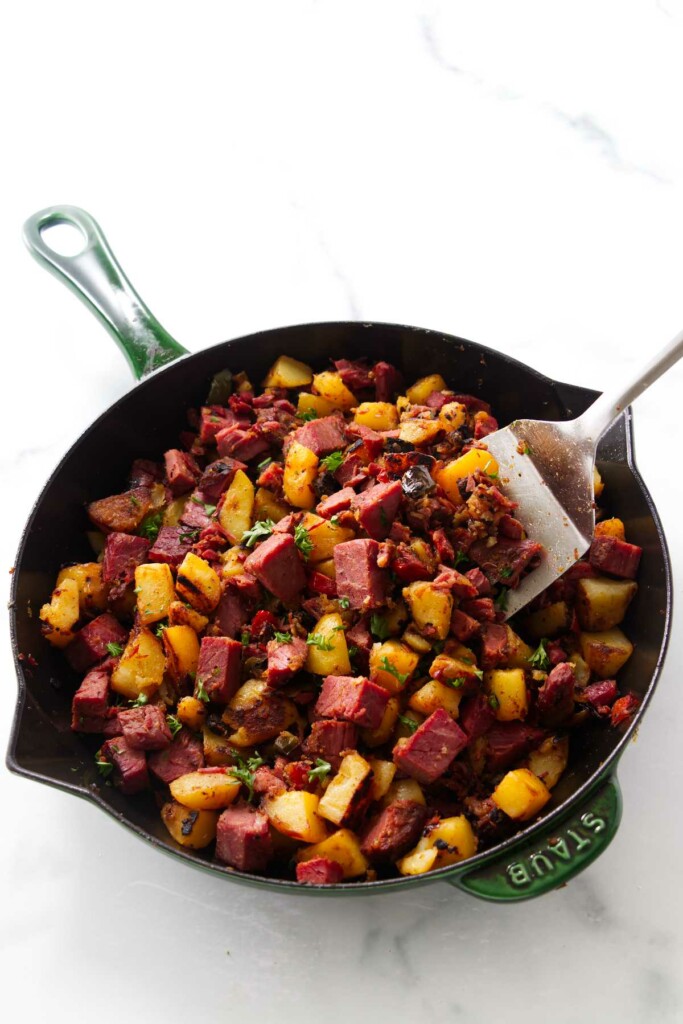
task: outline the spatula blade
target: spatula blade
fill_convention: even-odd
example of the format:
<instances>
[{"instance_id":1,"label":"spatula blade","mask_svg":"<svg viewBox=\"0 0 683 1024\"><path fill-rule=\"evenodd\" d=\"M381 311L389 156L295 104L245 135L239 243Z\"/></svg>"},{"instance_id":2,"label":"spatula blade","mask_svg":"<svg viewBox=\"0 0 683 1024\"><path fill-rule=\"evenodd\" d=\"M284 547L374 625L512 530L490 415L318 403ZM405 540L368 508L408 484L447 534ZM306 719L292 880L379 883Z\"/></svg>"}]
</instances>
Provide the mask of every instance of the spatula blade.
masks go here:
<instances>
[{"instance_id":1,"label":"spatula blade","mask_svg":"<svg viewBox=\"0 0 683 1024\"><path fill-rule=\"evenodd\" d=\"M523 524L529 538L543 545L544 553L540 565L522 580L518 588L509 590L506 609L506 619L515 614L570 567L590 547L595 521L593 482L594 450L591 442L575 437L570 423L556 423L518 419L507 427L488 436L485 443L499 465L498 479L505 494L519 505L515 515Z\"/></svg>"}]
</instances>

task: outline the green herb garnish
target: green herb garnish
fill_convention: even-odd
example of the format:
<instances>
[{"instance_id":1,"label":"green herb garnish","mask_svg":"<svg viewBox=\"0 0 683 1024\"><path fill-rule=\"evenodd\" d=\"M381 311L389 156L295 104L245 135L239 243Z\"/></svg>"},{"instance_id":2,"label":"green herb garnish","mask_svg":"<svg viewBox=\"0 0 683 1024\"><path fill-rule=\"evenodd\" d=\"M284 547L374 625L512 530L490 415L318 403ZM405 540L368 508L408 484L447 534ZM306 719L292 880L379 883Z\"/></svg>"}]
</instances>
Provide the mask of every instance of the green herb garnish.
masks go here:
<instances>
[{"instance_id":1,"label":"green herb garnish","mask_svg":"<svg viewBox=\"0 0 683 1024\"><path fill-rule=\"evenodd\" d=\"M507 566L501 569L499 574L501 578L505 579L509 579L513 574L513 568Z\"/></svg>"},{"instance_id":2,"label":"green herb garnish","mask_svg":"<svg viewBox=\"0 0 683 1024\"><path fill-rule=\"evenodd\" d=\"M495 694L490 694L488 697L488 702L490 706L493 710L497 710L500 706L500 702L498 698Z\"/></svg>"},{"instance_id":3,"label":"green herb garnish","mask_svg":"<svg viewBox=\"0 0 683 1024\"><path fill-rule=\"evenodd\" d=\"M200 498L193 494L190 499L192 502L200 506L202 506L207 516L211 517L215 515L218 506L206 503Z\"/></svg>"},{"instance_id":4,"label":"green herb garnish","mask_svg":"<svg viewBox=\"0 0 683 1024\"><path fill-rule=\"evenodd\" d=\"M335 451L320 460L320 465L324 467L328 472L333 473L339 469L344 459L344 453L341 451Z\"/></svg>"},{"instance_id":5,"label":"green herb garnish","mask_svg":"<svg viewBox=\"0 0 683 1024\"><path fill-rule=\"evenodd\" d=\"M302 421L306 422L314 420L318 418L318 413L313 409L309 409L301 413L299 417Z\"/></svg>"},{"instance_id":6,"label":"green herb garnish","mask_svg":"<svg viewBox=\"0 0 683 1024\"><path fill-rule=\"evenodd\" d=\"M206 703L210 702L209 701L209 696L205 688L203 680L197 679L196 683L195 694L196 698Z\"/></svg>"},{"instance_id":7,"label":"green herb garnish","mask_svg":"<svg viewBox=\"0 0 683 1024\"><path fill-rule=\"evenodd\" d=\"M285 644L291 644L293 639L292 634L288 632L281 632L275 631L274 636L275 640L280 643Z\"/></svg>"},{"instance_id":8,"label":"green herb garnish","mask_svg":"<svg viewBox=\"0 0 683 1024\"><path fill-rule=\"evenodd\" d=\"M403 674L399 672L386 656L382 656L380 663L382 669L396 678L400 685L403 685L407 680L410 674L410 673Z\"/></svg>"},{"instance_id":9,"label":"green herb garnish","mask_svg":"<svg viewBox=\"0 0 683 1024\"><path fill-rule=\"evenodd\" d=\"M151 541L155 541L157 537L163 521L163 511L159 511L148 517L144 520L140 527L140 534Z\"/></svg>"},{"instance_id":10,"label":"green herb garnish","mask_svg":"<svg viewBox=\"0 0 683 1024\"><path fill-rule=\"evenodd\" d=\"M98 759L96 754L95 764L98 772L105 779L109 777L113 771L114 765L110 761Z\"/></svg>"},{"instance_id":11,"label":"green herb garnish","mask_svg":"<svg viewBox=\"0 0 683 1024\"><path fill-rule=\"evenodd\" d=\"M354 645L348 646L348 652L349 658L353 658L359 653L359 648Z\"/></svg>"},{"instance_id":12,"label":"green herb garnish","mask_svg":"<svg viewBox=\"0 0 683 1024\"><path fill-rule=\"evenodd\" d=\"M458 676L453 679L446 681L449 685L456 689L461 688L466 682L465 678L461 676Z\"/></svg>"},{"instance_id":13,"label":"green herb garnish","mask_svg":"<svg viewBox=\"0 0 683 1024\"><path fill-rule=\"evenodd\" d=\"M338 525L340 517L338 513L333 515L332 515L329 521L332 525Z\"/></svg>"},{"instance_id":14,"label":"green herb garnish","mask_svg":"<svg viewBox=\"0 0 683 1024\"><path fill-rule=\"evenodd\" d=\"M508 589L503 587L494 599L494 604L495 608L501 611L505 611L507 607L508 597L509 592Z\"/></svg>"},{"instance_id":15,"label":"green herb garnish","mask_svg":"<svg viewBox=\"0 0 683 1024\"><path fill-rule=\"evenodd\" d=\"M332 767L330 763L318 757L315 762L315 767L310 770L308 774L308 780L321 782L325 779L332 769Z\"/></svg>"},{"instance_id":16,"label":"green herb garnish","mask_svg":"<svg viewBox=\"0 0 683 1024\"><path fill-rule=\"evenodd\" d=\"M310 646L314 646L323 651L332 651L334 647L330 640L321 634L312 633L307 636L306 644Z\"/></svg>"},{"instance_id":17,"label":"green herb garnish","mask_svg":"<svg viewBox=\"0 0 683 1024\"><path fill-rule=\"evenodd\" d=\"M459 548L455 553L453 567L456 568L461 564L468 561L468 558L464 551Z\"/></svg>"},{"instance_id":18,"label":"green herb garnish","mask_svg":"<svg viewBox=\"0 0 683 1024\"><path fill-rule=\"evenodd\" d=\"M144 692L140 692L135 700L130 700L130 707L141 707L145 705L149 702L149 696Z\"/></svg>"},{"instance_id":19,"label":"green herb garnish","mask_svg":"<svg viewBox=\"0 0 683 1024\"><path fill-rule=\"evenodd\" d=\"M267 466L271 464L273 460L271 457L268 457L261 462L262 463L257 464L257 468L259 472L263 472Z\"/></svg>"},{"instance_id":20,"label":"green herb garnish","mask_svg":"<svg viewBox=\"0 0 683 1024\"><path fill-rule=\"evenodd\" d=\"M248 645L250 642L250 632L247 630L242 630L240 637L241 644L244 646Z\"/></svg>"},{"instance_id":21,"label":"green herb garnish","mask_svg":"<svg viewBox=\"0 0 683 1024\"><path fill-rule=\"evenodd\" d=\"M338 602L341 609L346 610L350 608L350 600L346 597L341 597Z\"/></svg>"},{"instance_id":22,"label":"green herb garnish","mask_svg":"<svg viewBox=\"0 0 683 1024\"><path fill-rule=\"evenodd\" d=\"M414 719L408 716L399 713L398 719L401 724L407 728L408 728L411 734L415 732L419 726L419 723Z\"/></svg>"},{"instance_id":23,"label":"green herb garnish","mask_svg":"<svg viewBox=\"0 0 683 1024\"><path fill-rule=\"evenodd\" d=\"M276 524L270 519L258 521L248 530L243 533L241 540L241 544L248 548L253 547L257 541L264 539L272 534Z\"/></svg>"},{"instance_id":24,"label":"green herb garnish","mask_svg":"<svg viewBox=\"0 0 683 1024\"><path fill-rule=\"evenodd\" d=\"M390 631L384 617L376 613L371 616L370 625L370 629L373 635L382 642L390 636Z\"/></svg>"},{"instance_id":25,"label":"green herb garnish","mask_svg":"<svg viewBox=\"0 0 683 1024\"><path fill-rule=\"evenodd\" d=\"M178 718L174 715L167 715L166 718L167 723L173 737L175 737L182 728L182 724Z\"/></svg>"},{"instance_id":26,"label":"green herb garnish","mask_svg":"<svg viewBox=\"0 0 683 1024\"><path fill-rule=\"evenodd\" d=\"M199 529L189 529L184 532L179 534L179 541L188 541L195 542L198 538L200 533Z\"/></svg>"},{"instance_id":27,"label":"green herb garnish","mask_svg":"<svg viewBox=\"0 0 683 1024\"><path fill-rule=\"evenodd\" d=\"M142 507L140 502L135 495L131 494L129 497L130 499L130 503L133 507L138 508Z\"/></svg>"},{"instance_id":28,"label":"green herb garnish","mask_svg":"<svg viewBox=\"0 0 683 1024\"><path fill-rule=\"evenodd\" d=\"M245 759L237 751L231 748L230 753L238 763L232 766L228 769L228 773L240 781L248 789L248 799L251 803L254 795L253 783L255 771L266 762L257 753L253 756Z\"/></svg>"},{"instance_id":29,"label":"green herb garnish","mask_svg":"<svg viewBox=\"0 0 683 1024\"><path fill-rule=\"evenodd\" d=\"M302 524L298 524L295 529L294 536L295 543L305 559L308 559L309 556L314 547L313 542L307 529Z\"/></svg>"},{"instance_id":30,"label":"green herb garnish","mask_svg":"<svg viewBox=\"0 0 683 1024\"><path fill-rule=\"evenodd\" d=\"M546 646L548 642L547 637L540 640L539 645L532 655L528 659L529 663L536 669L543 671L547 671L550 667L550 660L547 653Z\"/></svg>"},{"instance_id":31,"label":"green herb garnish","mask_svg":"<svg viewBox=\"0 0 683 1024\"><path fill-rule=\"evenodd\" d=\"M120 657L123 653L124 648L123 645L112 642L108 642L106 646L107 650L112 657Z\"/></svg>"},{"instance_id":32,"label":"green herb garnish","mask_svg":"<svg viewBox=\"0 0 683 1024\"><path fill-rule=\"evenodd\" d=\"M163 624L164 623L160 623L155 627L154 631L157 638L161 639L165 630L167 629L167 625Z\"/></svg>"}]
</instances>

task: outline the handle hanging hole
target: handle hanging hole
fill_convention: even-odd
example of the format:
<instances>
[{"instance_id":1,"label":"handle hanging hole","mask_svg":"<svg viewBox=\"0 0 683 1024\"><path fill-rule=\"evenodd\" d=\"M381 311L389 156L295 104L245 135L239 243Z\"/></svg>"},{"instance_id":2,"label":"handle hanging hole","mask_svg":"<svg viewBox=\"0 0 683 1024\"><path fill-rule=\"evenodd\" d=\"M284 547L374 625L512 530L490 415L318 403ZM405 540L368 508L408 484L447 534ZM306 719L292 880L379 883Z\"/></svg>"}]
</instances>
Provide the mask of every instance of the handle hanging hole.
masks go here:
<instances>
[{"instance_id":1,"label":"handle hanging hole","mask_svg":"<svg viewBox=\"0 0 683 1024\"><path fill-rule=\"evenodd\" d=\"M75 257L83 252L87 243L87 239L81 228L77 225L65 222L48 224L40 229L41 238L50 249L57 254L64 257Z\"/></svg>"}]
</instances>

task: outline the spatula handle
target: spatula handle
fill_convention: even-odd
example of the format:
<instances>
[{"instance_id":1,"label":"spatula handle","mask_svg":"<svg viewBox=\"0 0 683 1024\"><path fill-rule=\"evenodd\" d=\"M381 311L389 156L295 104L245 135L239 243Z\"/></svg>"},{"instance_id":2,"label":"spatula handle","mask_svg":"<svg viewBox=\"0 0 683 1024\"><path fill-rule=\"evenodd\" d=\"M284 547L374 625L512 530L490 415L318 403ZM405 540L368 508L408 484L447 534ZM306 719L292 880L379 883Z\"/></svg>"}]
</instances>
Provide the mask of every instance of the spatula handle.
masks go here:
<instances>
[{"instance_id":1,"label":"spatula handle","mask_svg":"<svg viewBox=\"0 0 683 1024\"><path fill-rule=\"evenodd\" d=\"M580 425L581 432L596 445L601 437L618 415L653 383L683 357L683 330L632 378L603 393L576 422Z\"/></svg>"}]
</instances>

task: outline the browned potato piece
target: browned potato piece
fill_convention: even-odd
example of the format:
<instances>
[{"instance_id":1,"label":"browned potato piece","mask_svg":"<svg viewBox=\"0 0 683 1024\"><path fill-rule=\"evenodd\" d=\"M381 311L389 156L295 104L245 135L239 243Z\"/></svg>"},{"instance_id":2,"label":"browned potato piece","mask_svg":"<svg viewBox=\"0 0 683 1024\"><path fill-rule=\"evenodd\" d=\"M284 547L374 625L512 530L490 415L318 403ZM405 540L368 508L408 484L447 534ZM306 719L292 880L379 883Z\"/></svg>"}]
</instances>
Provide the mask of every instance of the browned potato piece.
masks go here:
<instances>
[{"instance_id":1,"label":"browned potato piece","mask_svg":"<svg viewBox=\"0 0 683 1024\"><path fill-rule=\"evenodd\" d=\"M171 676L177 681L181 680L187 676L196 673L199 656L199 639L190 625L176 625L163 629L162 638L167 656L167 668Z\"/></svg>"},{"instance_id":2,"label":"browned potato piece","mask_svg":"<svg viewBox=\"0 0 683 1024\"><path fill-rule=\"evenodd\" d=\"M352 819L360 800L368 788L372 774L371 765L359 754L354 752L346 755L341 762L338 773L333 777L320 801L317 811L320 816L339 826L349 823Z\"/></svg>"},{"instance_id":3,"label":"browned potato piece","mask_svg":"<svg viewBox=\"0 0 683 1024\"><path fill-rule=\"evenodd\" d=\"M403 595L410 609L414 623L419 632L434 638L443 640L448 636L453 602L451 594L440 590L432 586L429 582L417 581L403 589Z\"/></svg>"},{"instance_id":4,"label":"browned potato piece","mask_svg":"<svg viewBox=\"0 0 683 1024\"><path fill-rule=\"evenodd\" d=\"M73 579L67 578L57 585L52 594L50 603L42 606L40 610L40 619L44 624L43 631L45 636L54 647L66 647L73 639L74 635L73 628L78 621L80 615L79 594L77 582Z\"/></svg>"},{"instance_id":5,"label":"browned potato piece","mask_svg":"<svg viewBox=\"0 0 683 1024\"><path fill-rule=\"evenodd\" d=\"M229 738L231 744L240 747L252 746L274 738L297 719L297 710L293 702L268 687L265 681L252 679L243 684L231 700L223 714L223 720L236 730Z\"/></svg>"},{"instance_id":6,"label":"browned potato piece","mask_svg":"<svg viewBox=\"0 0 683 1024\"><path fill-rule=\"evenodd\" d=\"M577 585L577 614L582 628L589 631L607 631L622 622L631 601L638 589L637 583L627 580L617 580L599 577L580 579Z\"/></svg>"},{"instance_id":7,"label":"browned potato piece","mask_svg":"<svg viewBox=\"0 0 683 1024\"><path fill-rule=\"evenodd\" d=\"M201 849L207 846L215 839L218 816L218 812L207 810L192 810L174 801L168 801L162 808L161 814L162 820L174 840L181 845L190 849Z\"/></svg>"},{"instance_id":8,"label":"browned potato piece","mask_svg":"<svg viewBox=\"0 0 683 1024\"><path fill-rule=\"evenodd\" d=\"M255 521L271 520L276 523L291 511L286 504L277 500L273 492L265 488L260 487L256 492L254 500L253 517Z\"/></svg>"},{"instance_id":9,"label":"browned potato piece","mask_svg":"<svg viewBox=\"0 0 683 1024\"><path fill-rule=\"evenodd\" d=\"M204 723L206 716L206 706L203 702L192 696L185 696L178 702L177 709L177 716L180 722L194 731L200 731Z\"/></svg>"},{"instance_id":10,"label":"browned potato piece","mask_svg":"<svg viewBox=\"0 0 683 1024\"><path fill-rule=\"evenodd\" d=\"M311 383L313 376L311 367L288 356L284 355L278 358L268 372L263 383L264 388L284 388L288 389L302 387Z\"/></svg>"},{"instance_id":11,"label":"browned potato piece","mask_svg":"<svg viewBox=\"0 0 683 1024\"><path fill-rule=\"evenodd\" d=\"M221 587L219 578L208 562L189 551L177 571L176 590L193 608L201 613L208 613L214 610L218 603L221 595Z\"/></svg>"},{"instance_id":12,"label":"browned potato piece","mask_svg":"<svg viewBox=\"0 0 683 1024\"><path fill-rule=\"evenodd\" d=\"M601 678L613 678L629 658L633 650L633 645L619 628L614 628L610 630L590 633L586 632L579 633L579 642L582 655L589 666L596 675Z\"/></svg>"},{"instance_id":13,"label":"browned potato piece","mask_svg":"<svg viewBox=\"0 0 683 1024\"><path fill-rule=\"evenodd\" d=\"M95 525L106 533L113 532L123 532L132 533L136 531L151 508L151 497L148 489L139 487L120 494L94 501L87 506L87 511L90 518Z\"/></svg>"},{"instance_id":14,"label":"browned potato piece","mask_svg":"<svg viewBox=\"0 0 683 1024\"><path fill-rule=\"evenodd\" d=\"M545 785L549 790L556 785L567 766L569 747L569 739L565 736L550 736L544 740L538 748L529 754L525 767L529 768Z\"/></svg>"},{"instance_id":15,"label":"browned potato piece","mask_svg":"<svg viewBox=\"0 0 683 1024\"><path fill-rule=\"evenodd\" d=\"M382 720L377 728L372 730L366 729L361 730L361 735L365 744L369 747L373 747L380 746L388 742L394 730L400 710L400 704L398 698L392 696L387 703L383 715Z\"/></svg>"},{"instance_id":16,"label":"browned potato piece","mask_svg":"<svg viewBox=\"0 0 683 1024\"><path fill-rule=\"evenodd\" d=\"M532 637L539 640L544 637L551 638L568 630L571 625L572 615L571 610L566 602L560 601L551 604L527 616L525 623L526 629Z\"/></svg>"},{"instance_id":17,"label":"browned potato piece","mask_svg":"<svg viewBox=\"0 0 683 1024\"><path fill-rule=\"evenodd\" d=\"M143 693L149 697L158 689L162 682L166 666L166 660L161 643L147 627L140 627L133 632L125 648L118 664L112 673L111 682L112 689L129 700L135 700Z\"/></svg>"},{"instance_id":18,"label":"browned potato piece","mask_svg":"<svg viewBox=\"0 0 683 1024\"><path fill-rule=\"evenodd\" d=\"M65 567L59 573L57 579L57 588L66 579L72 579L77 583L80 609L82 613L94 613L103 611L106 607L108 586L102 582L102 567L100 563L90 562Z\"/></svg>"},{"instance_id":19,"label":"browned potato piece","mask_svg":"<svg viewBox=\"0 0 683 1024\"><path fill-rule=\"evenodd\" d=\"M180 601L173 601L169 607L169 613L168 617L169 625L188 625L197 633L202 632L208 624L208 617L201 614L189 606Z\"/></svg>"},{"instance_id":20,"label":"browned potato piece","mask_svg":"<svg viewBox=\"0 0 683 1024\"><path fill-rule=\"evenodd\" d=\"M169 787L172 796L176 801L184 806L193 810L216 810L225 808L234 802L240 790L241 782L228 772L222 773L206 773L199 771L194 771L181 776L171 782Z\"/></svg>"},{"instance_id":21,"label":"browned potato piece","mask_svg":"<svg viewBox=\"0 0 683 1024\"><path fill-rule=\"evenodd\" d=\"M232 544L239 544L244 534L252 526L252 517L255 500L255 487L244 471L238 469L225 495L219 513L219 522Z\"/></svg>"}]
</instances>

